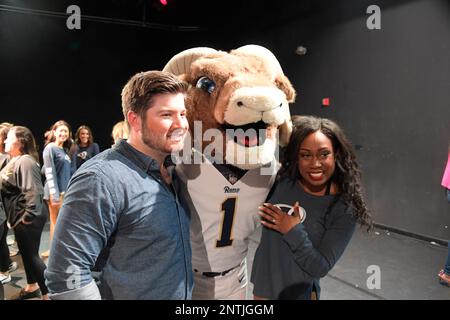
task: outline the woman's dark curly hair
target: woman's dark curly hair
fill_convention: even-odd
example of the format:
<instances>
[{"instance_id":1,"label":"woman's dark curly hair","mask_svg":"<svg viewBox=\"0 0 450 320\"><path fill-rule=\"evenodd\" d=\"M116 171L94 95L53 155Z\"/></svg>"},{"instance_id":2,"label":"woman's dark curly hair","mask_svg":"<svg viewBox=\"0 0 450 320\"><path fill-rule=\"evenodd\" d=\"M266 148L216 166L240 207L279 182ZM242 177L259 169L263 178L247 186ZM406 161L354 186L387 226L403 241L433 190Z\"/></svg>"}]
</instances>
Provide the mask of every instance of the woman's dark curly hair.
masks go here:
<instances>
[{"instance_id":1,"label":"woman's dark curly hair","mask_svg":"<svg viewBox=\"0 0 450 320\"><path fill-rule=\"evenodd\" d=\"M336 163L335 171L331 179L338 187L340 197L336 197L335 202L341 197L344 202L353 208L356 220L362 226L366 226L368 231L373 230L373 221L364 201L361 188L361 174L358 166L353 148L343 131L336 123L328 119L309 116L292 116L293 131L288 145L285 150L282 168L279 175L282 178L286 177L294 181L300 180L301 176L298 169L299 149L306 137L315 132L320 131L331 140L334 151Z\"/></svg>"}]
</instances>

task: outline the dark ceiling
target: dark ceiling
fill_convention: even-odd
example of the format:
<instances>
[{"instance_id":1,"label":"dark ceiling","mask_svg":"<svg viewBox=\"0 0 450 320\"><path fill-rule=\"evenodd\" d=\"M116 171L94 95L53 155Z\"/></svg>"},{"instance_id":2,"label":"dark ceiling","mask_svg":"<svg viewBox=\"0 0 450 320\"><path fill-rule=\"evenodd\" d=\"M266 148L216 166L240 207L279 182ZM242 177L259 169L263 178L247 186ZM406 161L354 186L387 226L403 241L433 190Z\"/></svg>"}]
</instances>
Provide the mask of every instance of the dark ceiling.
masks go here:
<instances>
[{"instance_id":1,"label":"dark ceiling","mask_svg":"<svg viewBox=\"0 0 450 320\"><path fill-rule=\"evenodd\" d=\"M279 0L275 1L261 0L208 0L166 0L168 5L164 6L157 0L57 0L0 0L0 5L59 13L64 14L68 6L74 4L80 7L82 16L102 17L112 19L129 20L135 23L145 22L149 28L153 25L174 26L189 26L203 29L238 30L254 31L276 26L298 18L320 8L330 1L318 0Z\"/></svg>"}]
</instances>

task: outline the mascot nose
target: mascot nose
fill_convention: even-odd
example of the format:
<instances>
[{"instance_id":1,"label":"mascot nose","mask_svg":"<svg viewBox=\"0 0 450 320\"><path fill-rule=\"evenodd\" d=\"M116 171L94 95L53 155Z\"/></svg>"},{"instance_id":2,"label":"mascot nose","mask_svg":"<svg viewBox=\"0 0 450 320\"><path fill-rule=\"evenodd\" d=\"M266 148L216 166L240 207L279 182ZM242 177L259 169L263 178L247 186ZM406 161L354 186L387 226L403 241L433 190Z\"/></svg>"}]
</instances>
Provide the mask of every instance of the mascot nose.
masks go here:
<instances>
[{"instance_id":1,"label":"mascot nose","mask_svg":"<svg viewBox=\"0 0 450 320\"><path fill-rule=\"evenodd\" d=\"M271 111L278 108L282 108L283 104L282 102L278 103L274 103L273 101L268 101L265 99L250 99L252 100L247 103L246 103L242 100L240 100L235 103L238 108L246 107L253 110L261 112Z\"/></svg>"},{"instance_id":2,"label":"mascot nose","mask_svg":"<svg viewBox=\"0 0 450 320\"><path fill-rule=\"evenodd\" d=\"M237 109L248 109L259 112L275 111L278 108L282 108L286 101L286 96L282 91L277 88L267 87L241 87L235 91L230 100L230 107Z\"/></svg>"}]
</instances>

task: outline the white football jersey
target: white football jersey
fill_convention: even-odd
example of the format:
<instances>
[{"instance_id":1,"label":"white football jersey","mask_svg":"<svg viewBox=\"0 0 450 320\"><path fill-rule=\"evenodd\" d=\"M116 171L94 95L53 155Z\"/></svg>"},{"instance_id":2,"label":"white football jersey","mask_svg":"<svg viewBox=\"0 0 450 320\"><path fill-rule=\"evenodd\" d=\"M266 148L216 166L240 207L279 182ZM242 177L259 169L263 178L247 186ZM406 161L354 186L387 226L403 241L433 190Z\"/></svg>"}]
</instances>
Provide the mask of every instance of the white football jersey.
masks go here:
<instances>
[{"instance_id":1,"label":"white football jersey","mask_svg":"<svg viewBox=\"0 0 450 320\"><path fill-rule=\"evenodd\" d=\"M201 272L221 272L239 265L246 256L248 248L248 238L260 224L260 217L258 213L258 208L265 200L274 182L279 165L274 161L270 167L249 170L238 180L233 185L205 158L203 164L183 164L177 165L177 175L183 180L181 194L187 201L191 214L191 228L192 264L194 268Z\"/></svg>"}]
</instances>

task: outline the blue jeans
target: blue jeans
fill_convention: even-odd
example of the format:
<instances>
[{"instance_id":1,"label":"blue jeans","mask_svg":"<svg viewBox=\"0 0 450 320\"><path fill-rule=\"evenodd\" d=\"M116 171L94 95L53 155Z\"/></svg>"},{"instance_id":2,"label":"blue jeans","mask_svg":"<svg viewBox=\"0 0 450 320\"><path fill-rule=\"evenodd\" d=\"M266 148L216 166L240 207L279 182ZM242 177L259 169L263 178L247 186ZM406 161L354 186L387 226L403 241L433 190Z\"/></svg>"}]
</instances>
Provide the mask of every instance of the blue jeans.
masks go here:
<instances>
[{"instance_id":1,"label":"blue jeans","mask_svg":"<svg viewBox=\"0 0 450 320\"><path fill-rule=\"evenodd\" d=\"M449 240L448 247L448 252L446 264L445 263L444 270L445 274L450 275L450 242ZM447 194L447 199L450 204L450 190L448 189L446 190Z\"/></svg>"},{"instance_id":2,"label":"blue jeans","mask_svg":"<svg viewBox=\"0 0 450 320\"><path fill-rule=\"evenodd\" d=\"M448 275L450 275L450 242L449 240L448 247L448 252L447 259L446 263L444 267L444 273Z\"/></svg>"}]
</instances>

